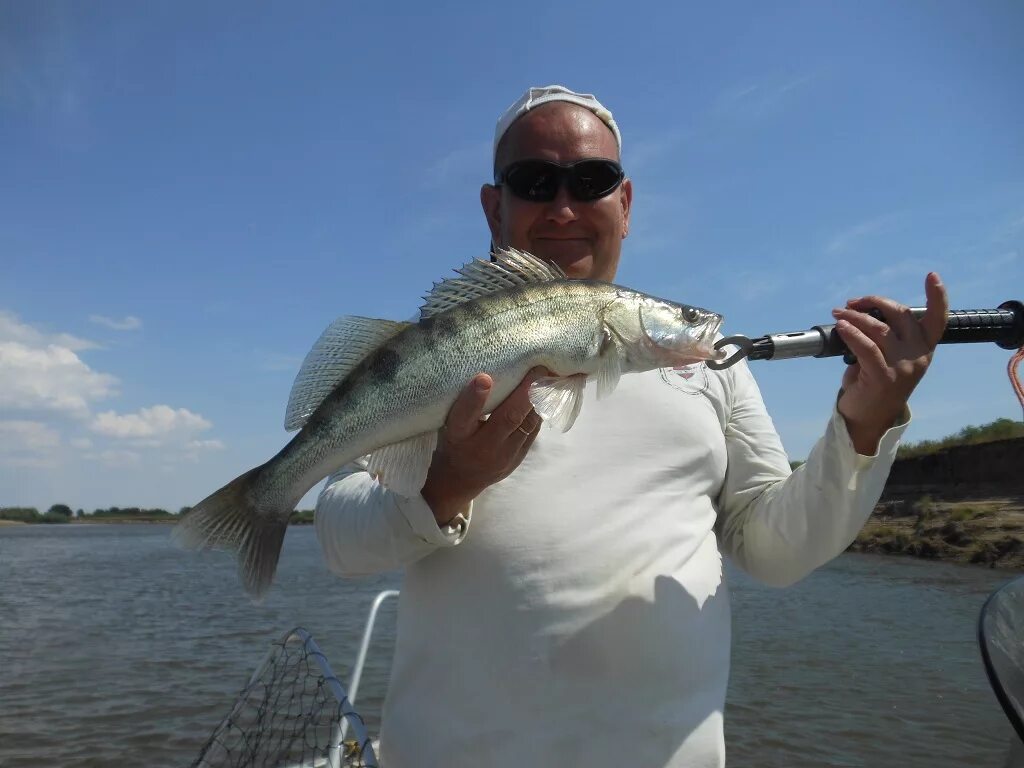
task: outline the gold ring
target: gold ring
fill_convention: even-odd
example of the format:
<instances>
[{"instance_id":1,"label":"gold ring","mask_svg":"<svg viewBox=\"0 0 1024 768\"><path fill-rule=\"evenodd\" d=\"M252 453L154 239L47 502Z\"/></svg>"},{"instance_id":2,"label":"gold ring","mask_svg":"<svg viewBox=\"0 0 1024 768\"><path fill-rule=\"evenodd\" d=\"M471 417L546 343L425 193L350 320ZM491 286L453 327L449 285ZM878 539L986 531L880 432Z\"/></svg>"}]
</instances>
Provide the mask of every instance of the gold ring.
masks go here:
<instances>
[{"instance_id":1,"label":"gold ring","mask_svg":"<svg viewBox=\"0 0 1024 768\"><path fill-rule=\"evenodd\" d=\"M517 430L528 436L531 434L531 430L524 428L522 424L517 427Z\"/></svg>"}]
</instances>

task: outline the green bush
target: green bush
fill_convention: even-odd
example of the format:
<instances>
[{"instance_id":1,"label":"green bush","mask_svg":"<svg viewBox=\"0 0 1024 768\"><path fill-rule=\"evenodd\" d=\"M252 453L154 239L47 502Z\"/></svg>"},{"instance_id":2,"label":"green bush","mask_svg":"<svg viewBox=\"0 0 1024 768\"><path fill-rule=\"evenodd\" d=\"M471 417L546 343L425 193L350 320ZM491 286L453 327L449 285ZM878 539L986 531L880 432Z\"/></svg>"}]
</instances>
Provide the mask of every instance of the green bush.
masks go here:
<instances>
[{"instance_id":1,"label":"green bush","mask_svg":"<svg viewBox=\"0 0 1024 768\"><path fill-rule=\"evenodd\" d=\"M927 455L955 446L966 445L972 445L1001 440L1024 437L1024 424L1007 418L1002 418L987 424L979 426L966 426L958 432L938 440L925 440L915 443L908 443L900 446L897 453L897 458L910 458Z\"/></svg>"},{"instance_id":2,"label":"green bush","mask_svg":"<svg viewBox=\"0 0 1024 768\"><path fill-rule=\"evenodd\" d=\"M10 507L0 508L0 519L22 522L36 522L40 518L40 514L36 508Z\"/></svg>"}]
</instances>

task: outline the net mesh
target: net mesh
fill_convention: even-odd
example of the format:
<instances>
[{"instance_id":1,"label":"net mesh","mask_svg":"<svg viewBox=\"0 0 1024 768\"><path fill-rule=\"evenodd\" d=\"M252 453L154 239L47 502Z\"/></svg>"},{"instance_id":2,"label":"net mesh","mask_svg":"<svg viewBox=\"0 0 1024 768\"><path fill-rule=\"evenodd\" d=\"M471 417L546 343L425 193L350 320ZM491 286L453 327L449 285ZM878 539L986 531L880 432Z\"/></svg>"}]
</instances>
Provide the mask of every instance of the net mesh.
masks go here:
<instances>
[{"instance_id":1,"label":"net mesh","mask_svg":"<svg viewBox=\"0 0 1024 768\"><path fill-rule=\"evenodd\" d=\"M300 627L273 644L264 661L253 674L248 684L239 694L230 712L215 730L191 766L212 768L224 766L318 768L345 768L378 765L362 719L349 704L345 691L310 635Z\"/></svg>"}]
</instances>

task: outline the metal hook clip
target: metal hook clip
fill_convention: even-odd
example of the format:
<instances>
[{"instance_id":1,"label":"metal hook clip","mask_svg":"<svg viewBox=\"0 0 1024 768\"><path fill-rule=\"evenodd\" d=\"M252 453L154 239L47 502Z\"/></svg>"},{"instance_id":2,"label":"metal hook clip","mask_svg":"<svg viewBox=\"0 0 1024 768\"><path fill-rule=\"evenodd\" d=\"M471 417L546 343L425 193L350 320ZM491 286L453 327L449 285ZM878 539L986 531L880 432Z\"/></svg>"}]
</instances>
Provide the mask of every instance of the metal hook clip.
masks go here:
<instances>
[{"instance_id":1,"label":"metal hook clip","mask_svg":"<svg viewBox=\"0 0 1024 768\"><path fill-rule=\"evenodd\" d=\"M714 348L719 350L726 346L735 345L739 348L733 353L721 361L710 360L706 362L707 367L713 370L721 370L730 367L746 357L748 357L753 349L753 342L749 337L742 335L733 335L721 339L715 343Z\"/></svg>"}]
</instances>

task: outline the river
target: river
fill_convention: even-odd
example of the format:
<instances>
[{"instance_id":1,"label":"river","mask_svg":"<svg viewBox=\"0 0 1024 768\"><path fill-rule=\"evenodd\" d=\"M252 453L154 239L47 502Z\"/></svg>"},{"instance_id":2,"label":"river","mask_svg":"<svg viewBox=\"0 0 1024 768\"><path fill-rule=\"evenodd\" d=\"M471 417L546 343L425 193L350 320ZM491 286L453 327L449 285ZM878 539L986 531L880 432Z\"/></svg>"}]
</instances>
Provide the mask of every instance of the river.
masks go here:
<instances>
[{"instance_id":1,"label":"river","mask_svg":"<svg viewBox=\"0 0 1024 768\"><path fill-rule=\"evenodd\" d=\"M112 765L185 766L191 762L273 640L296 625L310 630L341 679L346 682L369 604L379 590L401 586L396 575L349 581L332 577L323 566L311 527L292 527L286 538L276 585L261 605L243 598L231 560L220 553L188 554L172 546L168 525L0 526L0 766L11 768L54 764L69 768ZM734 617L733 667L725 721L729 766L859 766L872 767L1000 766L1012 732L986 682L975 639L976 618L986 596L1015 574L956 565L847 554L790 589L769 589L729 567ZM384 608L357 704L374 730L387 679L394 624L393 600Z\"/></svg>"}]
</instances>

